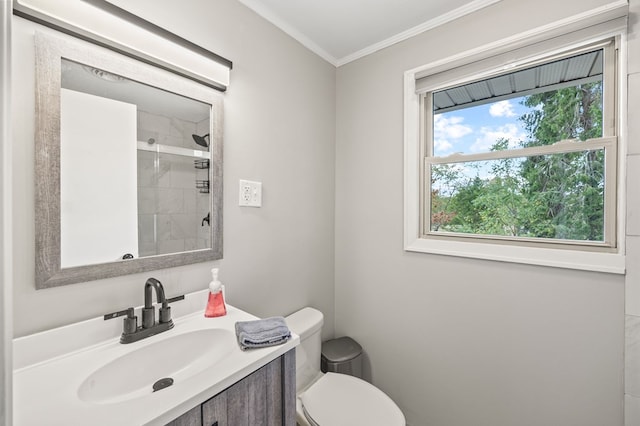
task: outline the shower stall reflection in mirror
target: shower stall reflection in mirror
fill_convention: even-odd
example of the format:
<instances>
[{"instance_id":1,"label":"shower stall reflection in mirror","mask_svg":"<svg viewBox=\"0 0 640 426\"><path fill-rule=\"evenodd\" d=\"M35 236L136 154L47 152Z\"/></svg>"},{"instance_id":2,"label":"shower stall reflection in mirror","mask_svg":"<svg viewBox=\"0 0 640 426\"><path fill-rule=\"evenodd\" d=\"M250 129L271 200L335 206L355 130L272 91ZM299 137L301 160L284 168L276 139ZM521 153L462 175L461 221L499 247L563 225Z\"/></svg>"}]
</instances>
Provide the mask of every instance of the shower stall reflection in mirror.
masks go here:
<instances>
[{"instance_id":1,"label":"shower stall reflection in mirror","mask_svg":"<svg viewBox=\"0 0 640 426\"><path fill-rule=\"evenodd\" d=\"M137 178L138 202L138 247L140 256L153 256L162 254L203 249L211 246L209 221L204 219L210 215L209 180L210 154L207 147L196 144L192 135L202 134L209 129L209 121L208 117L198 122L193 122L176 118L171 119L170 126L157 127L158 122L166 121L166 118L149 112L138 110ZM161 133L158 128L169 128L175 136Z\"/></svg>"}]
</instances>

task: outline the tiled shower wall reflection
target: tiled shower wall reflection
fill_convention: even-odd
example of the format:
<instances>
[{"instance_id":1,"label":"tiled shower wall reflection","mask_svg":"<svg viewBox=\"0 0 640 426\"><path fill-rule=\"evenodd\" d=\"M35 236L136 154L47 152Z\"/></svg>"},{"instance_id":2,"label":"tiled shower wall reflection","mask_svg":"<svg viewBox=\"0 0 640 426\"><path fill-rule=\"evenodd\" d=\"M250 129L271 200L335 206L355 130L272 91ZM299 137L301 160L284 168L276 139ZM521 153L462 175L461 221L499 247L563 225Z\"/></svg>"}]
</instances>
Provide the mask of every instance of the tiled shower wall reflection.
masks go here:
<instances>
[{"instance_id":1,"label":"tiled shower wall reflection","mask_svg":"<svg viewBox=\"0 0 640 426\"><path fill-rule=\"evenodd\" d=\"M195 169L194 163L195 157L151 152L138 150L138 221L139 255L144 256L179 252L210 247L210 225L203 219L209 214L210 193L202 193L196 187L196 180L207 180L209 169ZM159 144L202 150L193 140L192 134L202 135L208 133L208 122L195 123L138 111L138 140L147 142L151 137Z\"/></svg>"},{"instance_id":2,"label":"tiled shower wall reflection","mask_svg":"<svg viewBox=\"0 0 640 426\"><path fill-rule=\"evenodd\" d=\"M627 134L628 147L627 154L627 192L626 265L627 271L625 281L626 292L625 297L626 306L625 337L625 426L640 426L640 192L637 185L640 180L640 114L640 0L629 0L628 42L627 51L628 55Z\"/></svg>"}]
</instances>

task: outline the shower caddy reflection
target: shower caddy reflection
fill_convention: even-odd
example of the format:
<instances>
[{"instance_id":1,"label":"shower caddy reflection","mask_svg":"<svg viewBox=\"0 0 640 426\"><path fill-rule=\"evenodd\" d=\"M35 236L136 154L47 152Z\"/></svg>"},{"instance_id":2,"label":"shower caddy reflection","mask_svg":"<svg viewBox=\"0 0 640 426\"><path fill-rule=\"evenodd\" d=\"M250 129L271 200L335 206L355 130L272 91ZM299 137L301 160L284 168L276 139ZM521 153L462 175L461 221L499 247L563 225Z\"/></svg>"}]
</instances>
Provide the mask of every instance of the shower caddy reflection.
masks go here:
<instances>
[{"instance_id":1,"label":"shower caddy reflection","mask_svg":"<svg viewBox=\"0 0 640 426\"><path fill-rule=\"evenodd\" d=\"M196 187L200 193L209 193L210 182L208 178L205 180L196 180ZM196 169L209 169L210 165L209 159L194 159L194 165Z\"/></svg>"}]
</instances>

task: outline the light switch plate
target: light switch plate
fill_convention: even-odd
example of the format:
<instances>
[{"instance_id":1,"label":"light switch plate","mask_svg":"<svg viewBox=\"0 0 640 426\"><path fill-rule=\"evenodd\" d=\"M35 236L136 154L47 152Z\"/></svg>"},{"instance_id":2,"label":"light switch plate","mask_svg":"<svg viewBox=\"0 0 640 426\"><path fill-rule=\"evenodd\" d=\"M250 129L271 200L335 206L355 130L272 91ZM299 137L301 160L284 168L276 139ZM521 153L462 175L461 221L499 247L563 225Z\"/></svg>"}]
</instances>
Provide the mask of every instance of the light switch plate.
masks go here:
<instances>
[{"instance_id":1,"label":"light switch plate","mask_svg":"<svg viewBox=\"0 0 640 426\"><path fill-rule=\"evenodd\" d=\"M262 183L253 181L243 180L241 179L239 182L239 206L256 207L261 207L262 203Z\"/></svg>"}]
</instances>

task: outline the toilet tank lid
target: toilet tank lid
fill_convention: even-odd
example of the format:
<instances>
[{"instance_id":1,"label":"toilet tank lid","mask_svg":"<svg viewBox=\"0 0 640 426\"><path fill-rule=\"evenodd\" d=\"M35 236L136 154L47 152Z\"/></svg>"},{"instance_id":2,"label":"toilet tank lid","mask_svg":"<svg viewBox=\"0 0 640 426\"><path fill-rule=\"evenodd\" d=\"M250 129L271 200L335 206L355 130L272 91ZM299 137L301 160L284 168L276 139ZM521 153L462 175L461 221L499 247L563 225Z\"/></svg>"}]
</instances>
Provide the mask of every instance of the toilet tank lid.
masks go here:
<instances>
[{"instance_id":1,"label":"toilet tank lid","mask_svg":"<svg viewBox=\"0 0 640 426\"><path fill-rule=\"evenodd\" d=\"M299 335L301 339L304 339L310 335L320 330L323 324L323 315L320 311L310 307L306 307L290 315L285 318L287 325L291 331Z\"/></svg>"}]
</instances>

